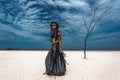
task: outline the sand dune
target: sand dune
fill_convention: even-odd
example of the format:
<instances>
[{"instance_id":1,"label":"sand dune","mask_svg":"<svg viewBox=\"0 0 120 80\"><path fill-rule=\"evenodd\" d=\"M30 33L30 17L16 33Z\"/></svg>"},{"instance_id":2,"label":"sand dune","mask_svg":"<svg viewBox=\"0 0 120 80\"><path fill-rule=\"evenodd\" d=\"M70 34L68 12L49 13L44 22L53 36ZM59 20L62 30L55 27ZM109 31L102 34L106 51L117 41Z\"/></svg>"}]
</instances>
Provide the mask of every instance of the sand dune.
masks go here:
<instances>
[{"instance_id":1,"label":"sand dune","mask_svg":"<svg viewBox=\"0 0 120 80\"><path fill-rule=\"evenodd\" d=\"M67 56L66 59L69 64L68 66L67 64L67 71L65 76L57 77L59 76L51 76L43 75L43 73L45 70L45 63L44 63L46 55L47 55L48 51L0 51L0 80L120 80L120 51L88 51L87 54L88 59L83 59L83 51L64 51L64 54L65 52Z\"/></svg>"}]
</instances>

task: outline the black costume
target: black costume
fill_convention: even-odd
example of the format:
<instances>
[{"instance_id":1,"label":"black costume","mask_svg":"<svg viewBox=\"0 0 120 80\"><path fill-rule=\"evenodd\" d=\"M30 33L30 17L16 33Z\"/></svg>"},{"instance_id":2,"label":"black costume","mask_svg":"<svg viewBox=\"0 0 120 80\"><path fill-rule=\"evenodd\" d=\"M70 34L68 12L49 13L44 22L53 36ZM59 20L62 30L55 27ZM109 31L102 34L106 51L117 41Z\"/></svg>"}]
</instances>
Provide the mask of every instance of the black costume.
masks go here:
<instances>
[{"instance_id":1,"label":"black costume","mask_svg":"<svg viewBox=\"0 0 120 80\"><path fill-rule=\"evenodd\" d=\"M62 45L61 36L59 35L57 35L58 30L57 32L57 30L53 30L52 32L51 30L51 37L54 38L55 38L56 43L52 44L51 43L51 48L48 53L45 60L46 72L47 75L53 75L58 76L65 75L66 69L66 61L64 57L65 57L65 54L62 50L61 54L60 51L59 51L61 47L60 45Z\"/></svg>"}]
</instances>

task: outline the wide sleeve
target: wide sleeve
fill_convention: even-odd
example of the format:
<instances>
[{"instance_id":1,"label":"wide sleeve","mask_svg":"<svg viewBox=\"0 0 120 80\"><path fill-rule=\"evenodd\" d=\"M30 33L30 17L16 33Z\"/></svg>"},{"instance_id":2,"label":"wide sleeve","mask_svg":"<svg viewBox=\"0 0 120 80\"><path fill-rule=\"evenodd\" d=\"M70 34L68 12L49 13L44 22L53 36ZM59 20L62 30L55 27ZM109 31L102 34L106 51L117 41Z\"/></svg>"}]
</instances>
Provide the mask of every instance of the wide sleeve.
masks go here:
<instances>
[{"instance_id":1,"label":"wide sleeve","mask_svg":"<svg viewBox=\"0 0 120 80\"><path fill-rule=\"evenodd\" d=\"M62 50L62 43L61 36L59 36L59 41L60 47Z\"/></svg>"}]
</instances>

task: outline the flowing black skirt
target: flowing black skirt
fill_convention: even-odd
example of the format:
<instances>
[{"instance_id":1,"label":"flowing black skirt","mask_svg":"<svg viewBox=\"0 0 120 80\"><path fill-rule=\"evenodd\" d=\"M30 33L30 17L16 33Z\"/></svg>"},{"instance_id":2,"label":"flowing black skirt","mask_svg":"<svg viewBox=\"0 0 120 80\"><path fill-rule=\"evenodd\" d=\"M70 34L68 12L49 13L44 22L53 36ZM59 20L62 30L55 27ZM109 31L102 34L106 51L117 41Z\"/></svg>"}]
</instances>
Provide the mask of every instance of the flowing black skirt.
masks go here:
<instances>
[{"instance_id":1,"label":"flowing black skirt","mask_svg":"<svg viewBox=\"0 0 120 80\"><path fill-rule=\"evenodd\" d=\"M66 69L66 61L64 57L65 57L65 55L62 51L62 53L59 53L59 51L56 47L56 49L51 48L48 53L45 60L46 72L47 75L51 75L60 76L65 75Z\"/></svg>"}]
</instances>

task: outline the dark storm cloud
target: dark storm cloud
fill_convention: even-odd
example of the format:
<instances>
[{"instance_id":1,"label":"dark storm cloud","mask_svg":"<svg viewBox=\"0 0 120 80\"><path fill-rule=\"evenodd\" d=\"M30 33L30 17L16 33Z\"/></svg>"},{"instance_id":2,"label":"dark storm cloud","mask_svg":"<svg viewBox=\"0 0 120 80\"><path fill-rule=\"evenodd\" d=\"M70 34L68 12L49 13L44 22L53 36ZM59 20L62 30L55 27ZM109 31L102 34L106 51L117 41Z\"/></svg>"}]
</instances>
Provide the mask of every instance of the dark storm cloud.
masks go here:
<instances>
[{"instance_id":1,"label":"dark storm cloud","mask_svg":"<svg viewBox=\"0 0 120 80\"><path fill-rule=\"evenodd\" d=\"M120 2L119 0L0 0L0 45L1 43L0 48L2 49L7 48L8 45L4 43L8 43L9 45L14 44L14 46L10 46L11 48L28 49L48 49L50 48L45 45L50 45L49 39L50 33L49 35L50 31L49 26L51 21L56 21L59 23L64 47L62 48L67 49L81 49L83 48L83 44L84 38L86 31L82 23L81 16L85 16L89 19L89 15L87 14L90 10L90 6L99 6L98 13L97 11L98 16L106 9L111 6L113 6L111 13L104 18L102 20L95 28L90 38L88 43L89 45L94 44L94 46L89 46L93 48L89 48L91 49L113 49L109 47L112 44L113 46L114 42L118 42L118 44L114 45L114 49L118 47L119 42L118 41L120 38L119 33L120 35L120 23L119 25L120 19L120 15L119 17L120 10L119 6ZM98 44L98 43L105 44L107 47L101 47L95 48ZM34 45L32 46L25 46L27 45ZM72 46L70 47L69 45L73 45L73 48ZM109 46L107 46L108 43L110 45Z\"/></svg>"}]
</instances>

